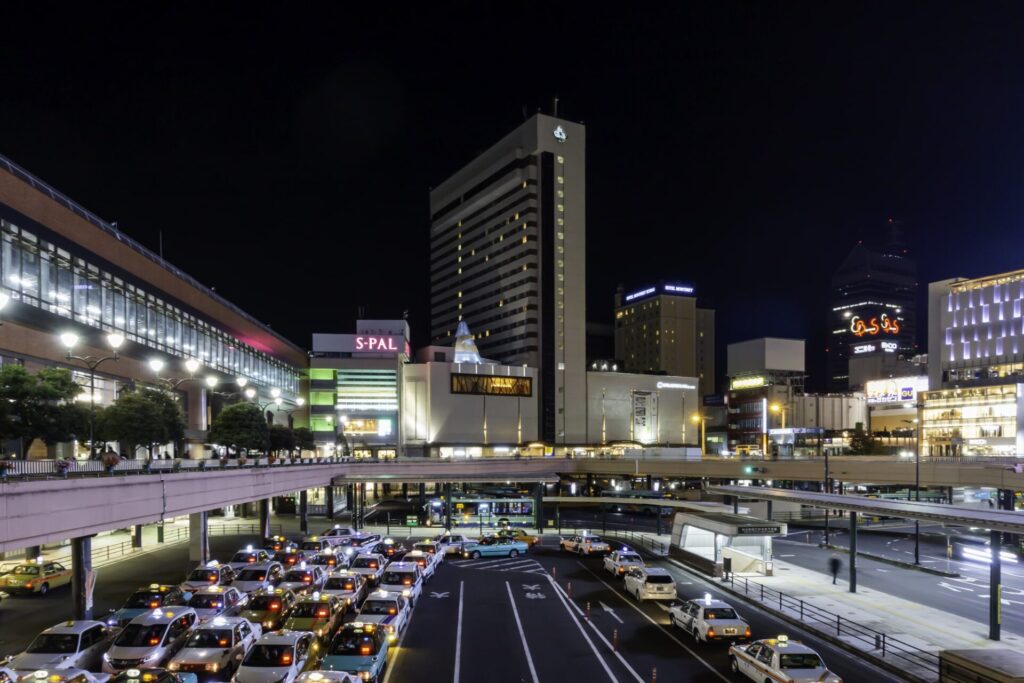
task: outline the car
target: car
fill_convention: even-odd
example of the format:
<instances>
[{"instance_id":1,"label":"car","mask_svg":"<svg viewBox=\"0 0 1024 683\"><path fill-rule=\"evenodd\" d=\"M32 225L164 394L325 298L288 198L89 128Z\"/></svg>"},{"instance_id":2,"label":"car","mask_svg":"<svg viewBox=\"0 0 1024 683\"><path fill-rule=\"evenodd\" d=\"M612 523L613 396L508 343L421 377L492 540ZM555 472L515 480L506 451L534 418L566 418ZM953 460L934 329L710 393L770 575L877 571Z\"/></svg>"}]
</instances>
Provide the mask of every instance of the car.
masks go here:
<instances>
[{"instance_id":1,"label":"car","mask_svg":"<svg viewBox=\"0 0 1024 683\"><path fill-rule=\"evenodd\" d=\"M624 547L604 557L603 564L605 570L618 577L622 577L630 567L643 567L645 564L641 556L636 552L630 549Z\"/></svg>"},{"instance_id":2,"label":"car","mask_svg":"<svg viewBox=\"0 0 1024 683\"><path fill-rule=\"evenodd\" d=\"M476 542L472 541L464 543L462 547L463 557L475 559L482 557L509 557L513 558L528 552L529 547L526 542L489 536Z\"/></svg>"},{"instance_id":3,"label":"car","mask_svg":"<svg viewBox=\"0 0 1024 683\"><path fill-rule=\"evenodd\" d=\"M272 589L276 588L283 578L285 572L283 566L278 562L272 561L257 565L251 565L239 571L232 582L233 587L244 593L252 593L259 590Z\"/></svg>"},{"instance_id":4,"label":"car","mask_svg":"<svg viewBox=\"0 0 1024 683\"><path fill-rule=\"evenodd\" d=\"M411 614L411 606L408 600L398 593L393 593L379 590L370 594L364 601L354 621L373 624L385 630L391 642L395 642L404 630Z\"/></svg>"},{"instance_id":5,"label":"car","mask_svg":"<svg viewBox=\"0 0 1024 683\"><path fill-rule=\"evenodd\" d=\"M304 671L314 669L318 660L320 647L314 634L310 632L298 631L286 631L277 633L265 634L256 642L243 659L232 679L235 683L291 683Z\"/></svg>"},{"instance_id":6,"label":"car","mask_svg":"<svg viewBox=\"0 0 1024 683\"><path fill-rule=\"evenodd\" d=\"M414 606L422 592L423 582L422 572L415 562L399 561L401 562L391 562L386 568L379 581L379 589L385 591L399 593L409 601Z\"/></svg>"},{"instance_id":7,"label":"car","mask_svg":"<svg viewBox=\"0 0 1024 683\"><path fill-rule=\"evenodd\" d=\"M215 674L221 677L227 677L235 671L245 654L262 635L262 627L258 624L254 624L241 617L216 617L208 622L201 624L193 630L181 649L168 662L167 669L174 672L191 672L197 674Z\"/></svg>"},{"instance_id":8,"label":"car","mask_svg":"<svg viewBox=\"0 0 1024 683\"><path fill-rule=\"evenodd\" d=\"M343 672L318 669L304 672L295 679L295 683L361 683L361 678Z\"/></svg>"},{"instance_id":9,"label":"car","mask_svg":"<svg viewBox=\"0 0 1024 683\"><path fill-rule=\"evenodd\" d=\"M320 533L319 536L326 538L340 541L342 539L358 535L359 533L356 529L349 527L344 527L336 524Z\"/></svg>"},{"instance_id":10,"label":"car","mask_svg":"<svg viewBox=\"0 0 1024 683\"><path fill-rule=\"evenodd\" d=\"M158 668L149 670L130 669L109 677L105 683L198 683L198 676L192 673L174 672Z\"/></svg>"},{"instance_id":11,"label":"car","mask_svg":"<svg viewBox=\"0 0 1024 683\"><path fill-rule=\"evenodd\" d=\"M374 683L382 682L388 663L390 648L390 641L385 630L380 628L375 624L356 620L344 625L332 639L326 650L320 668L335 671L343 671L359 677L359 680Z\"/></svg>"},{"instance_id":12,"label":"car","mask_svg":"<svg viewBox=\"0 0 1024 683\"><path fill-rule=\"evenodd\" d=\"M250 566L266 563L270 560L270 554L266 549L258 548L254 548L250 545L244 549L238 550L226 564L237 572Z\"/></svg>"},{"instance_id":13,"label":"car","mask_svg":"<svg viewBox=\"0 0 1024 683\"><path fill-rule=\"evenodd\" d=\"M731 645L729 649L729 660L732 671L743 675L757 683L768 681L784 681L794 683L842 683L842 678L828 670L822 659L814 650L799 642L790 640L787 636L781 635L776 638L757 640L748 644Z\"/></svg>"},{"instance_id":14,"label":"car","mask_svg":"<svg viewBox=\"0 0 1024 683\"><path fill-rule=\"evenodd\" d=\"M500 537L505 537L525 542L531 547L535 545L540 541L539 536L527 534L522 528L504 528L497 531L496 535Z\"/></svg>"},{"instance_id":15,"label":"car","mask_svg":"<svg viewBox=\"0 0 1024 683\"><path fill-rule=\"evenodd\" d=\"M588 534L582 534L561 538L559 542L560 547L563 551L574 552L581 555L586 555L598 553L606 553L610 551L610 546L596 535Z\"/></svg>"},{"instance_id":16,"label":"car","mask_svg":"<svg viewBox=\"0 0 1024 683\"><path fill-rule=\"evenodd\" d=\"M43 669L21 675L16 679L11 677L10 681L16 680L20 683L106 683L110 678L109 674L96 673L78 668L67 668L65 669ZM0 667L0 683L8 683L4 675L4 670Z\"/></svg>"},{"instance_id":17,"label":"car","mask_svg":"<svg viewBox=\"0 0 1024 683\"><path fill-rule=\"evenodd\" d=\"M471 541L469 537L459 534L447 531L432 539L443 548L445 554L453 554L461 556L464 544Z\"/></svg>"},{"instance_id":18,"label":"car","mask_svg":"<svg viewBox=\"0 0 1024 683\"><path fill-rule=\"evenodd\" d=\"M192 570L180 586L183 591L192 592L214 586L223 586L231 583L235 576L235 572L230 566L221 564L216 560L212 560L207 563L199 566Z\"/></svg>"},{"instance_id":19,"label":"car","mask_svg":"<svg viewBox=\"0 0 1024 683\"><path fill-rule=\"evenodd\" d=\"M352 561L349 567L350 571L362 575L369 585L373 586L377 584L387 562L383 555L368 553L359 553Z\"/></svg>"},{"instance_id":20,"label":"car","mask_svg":"<svg viewBox=\"0 0 1024 683\"><path fill-rule=\"evenodd\" d=\"M12 658L8 666L18 672L33 672L38 670L97 669L101 664L102 654L110 644L112 634L103 622L90 620L64 621L43 631L29 644L26 650Z\"/></svg>"},{"instance_id":21,"label":"car","mask_svg":"<svg viewBox=\"0 0 1024 683\"><path fill-rule=\"evenodd\" d=\"M264 539L263 548L272 552L277 552L298 547L298 543L285 537L280 535L276 535Z\"/></svg>"},{"instance_id":22,"label":"car","mask_svg":"<svg viewBox=\"0 0 1024 683\"><path fill-rule=\"evenodd\" d=\"M308 593L321 590L326 579L326 572L319 566L308 565L304 562L297 567L292 568L287 571L279 585L280 588L288 589L298 593Z\"/></svg>"},{"instance_id":23,"label":"car","mask_svg":"<svg viewBox=\"0 0 1024 683\"><path fill-rule=\"evenodd\" d=\"M323 552L325 550L333 547L333 545L329 539L318 537L320 536L312 536L304 539L299 545L299 549L307 552L307 556Z\"/></svg>"},{"instance_id":24,"label":"car","mask_svg":"<svg viewBox=\"0 0 1024 683\"><path fill-rule=\"evenodd\" d=\"M445 556L444 548L437 541L422 541L414 544L413 546L413 550L417 550L434 556L437 562L438 563L442 562Z\"/></svg>"},{"instance_id":25,"label":"car","mask_svg":"<svg viewBox=\"0 0 1024 683\"><path fill-rule=\"evenodd\" d=\"M135 618L119 632L109 650L103 655L102 672L111 674L130 669L149 669L162 667L185 641L189 630L198 620L195 610L189 607L169 606L156 609Z\"/></svg>"},{"instance_id":26,"label":"car","mask_svg":"<svg viewBox=\"0 0 1024 683\"><path fill-rule=\"evenodd\" d=\"M308 555L312 554L297 548L288 548L277 552L272 557L273 561L281 563L285 568L289 569L294 566L306 561Z\"/></svg>"},{"instance_id":27,"label":"car","mask_svg":"<svg viewBox=\"0 0 1024 683\"><path fill-rule=\"evenodd\" d=\"M402 559L403 562L412 562L419 566L423 576L423 580L426 581L433 577L436 567L439 563L440 554L433 554L427 553L421 550L413 550L406 553Z\"/></svg>"},{"instance_id":28,"label":"car","mask_svg":"<svg viewBox=\"0 0 1024 683\"><path fill-rule=\"evenodd\" d=\"M157 608L172 605L185 605L191 597L191 593L185 592L178 585L160 584L153 583L148 586L141 587L132 594L118 610L111 610L106 620L107 626L122 627L139 615Z\"/></svg>"},{"instance_id":29,"label":"car","mask_svg":"<svg viewBox=\"0 0 1024 683\"><path fill-rule=\"evenodd\" d=\"M0 660L0 683L13 683L18 680L18 673L6 666L4 660Z\"/></svg>"},{"instance_id":30,"label":"car","mask_svg":"<svg viewBox=\"0 0 1024 683\"><path fill-rule=\"evenodd\" d=\"M245 605L249 597L233 587L214 586L209 588L196 591L189 600L188 606L193 608L196 612L200 622L205 622L217 616L233 616Z\"/></svg>"},{"instance_id":31,"label":"car","mask_svg":"<svg viewBox=\"0 0 1024 683\"><path fill-rule=\"evenodd\" d=\"M51 590L71 583L71 570L59 563L39 558L17 564L6 573L0 577L0 588L10 594L35 594L44 595Z\"/></svg>"},{"instance_id":32,"label":"car","mask_svg":"<svg viewBox=\"0 0 1024 683\"><path fill-rule=\"evenodd\" d=\"M408 550L402 543L391 538L386 538L369 548L366 552L376 553L382 555L389 560L399 558Z\"/></svg>"},{"instance_id":33,"label":"car","mask_svg":"<svg viewBox=\"0 0 1024 683\"><path fill-rule=\"evenodd\" d=\"M280 588L260 590L251 595L249 601L238 615L253 623L261 625L264 632L275 630L281 627L297 599L292 591Z\"/></svg>"},{"instance_id":34,"label":"car","mask_svg":"<svg viewBox=\"0 0 1024 683\"><path fill-rule=\"evenodd\" d=\"M750 639L751 631L749 624L741 618L732 606L723 601L712 599L708 593L703 599L695 599L676 604L670 608L669 613L671 623L689 633L698 641L708 642L712 640L728 640L733 641Z\"/></svg>"},{"instance_id":35,"label":"car","mask_svg":"<svg viewBox=\"0 0 1024 683\"><path fill-rule=\"evenodd\" d=\"M310 631L326 642L337 629L341 622L346 610L345 602L337 597L332 595L317 592L309 596L299 598L290 612L283 628L287 630Z\"/></svg>"},{"instance_id":36,"label":"car","mask_svg":"<svg viewBox=\"0 0 1024 683\"><path fill-rule=\"evenodd\" d=\"M329 547L323 551L315 554L307 560L307 564L312 565L319 566L326 572L330 572L348 565L347 558L337 553L333 547Z\"/></svg>"},{"instance_id":37,"label":"car","mask_svg":"<svg viewBox=\"0 0 1024 683\"><path fill-rule=\"evenodd\" d=\"M321 592L329 595L333 595L344 601L347 606L358 606L364 598L368 589L366 579L360 574L347 570L339 570L328 575L327 579Z\"/></svg>"},{"instance_id":38,"label":"car","mask_svg":"<svg viewBox=\"0 0 1024 683\"><path fill-rule=\"evenodd\" d=\"M651 600L677 600L675 581L666 569L655 567L632 567L624 574L624 588L625 592L635 597L638 601Z\"/></svg>"}]
</instances>

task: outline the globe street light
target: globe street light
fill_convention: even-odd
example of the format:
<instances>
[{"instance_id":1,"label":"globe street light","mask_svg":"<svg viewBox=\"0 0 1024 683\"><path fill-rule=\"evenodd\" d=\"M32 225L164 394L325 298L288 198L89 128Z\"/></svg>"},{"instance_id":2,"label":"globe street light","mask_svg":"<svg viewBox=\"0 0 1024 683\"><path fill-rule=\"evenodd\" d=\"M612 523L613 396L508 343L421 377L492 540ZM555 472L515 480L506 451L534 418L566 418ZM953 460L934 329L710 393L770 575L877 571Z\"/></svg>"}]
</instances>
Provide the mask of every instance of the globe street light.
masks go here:
<instances>
[{"instance_id":1,"label":"globe street light","mask_svg":"<svg viewBox=\"0 0 1024 683\"><path fill-rule=\"evenodd\" d=\"M218 377L211 375L205 378L205 382L208 388L212 390L216 387L218 383Z\"/></svg>"},{"instance_id":2,"label":"globe street light","mask_svg":"<svg viewBox=\"0 0 1024 683\"><path fill-rule=\"evenodd\" d=\"M72 332L66 332L59 335L60 341L67 349L65 357L66 361L75 361L81 363L88 368L90 375L90 414L89 425L90 459L96 459L95 442L95 376L97 367L106 361L119 361L118 350L124 341L123 335L116 333L106 335L106 342L112 350L112 356L83 356L73 355L72 351L79 341L79 336Z\"/></svg>"},{"instance_id":3,"label":"globe street light","mask_svg":"<svg viewBox=\"0 0 1024 683\"><path fill-rule=\"evenodd\" d=\"M189 374L187 377L170 378L166 377L161 377L160 373L166 365L164 361L159 359L153 359L149 361L149 365L156 376L156 379L166 385L168 389L174 390L184 382L193 381L198 381L194 374L200 369L201 365L196 359L191 358L185 361L184 365ZM204 381L209 384L209 377ZM214 384L216 382L214 377Z\"/></svg>"}]
</instances>

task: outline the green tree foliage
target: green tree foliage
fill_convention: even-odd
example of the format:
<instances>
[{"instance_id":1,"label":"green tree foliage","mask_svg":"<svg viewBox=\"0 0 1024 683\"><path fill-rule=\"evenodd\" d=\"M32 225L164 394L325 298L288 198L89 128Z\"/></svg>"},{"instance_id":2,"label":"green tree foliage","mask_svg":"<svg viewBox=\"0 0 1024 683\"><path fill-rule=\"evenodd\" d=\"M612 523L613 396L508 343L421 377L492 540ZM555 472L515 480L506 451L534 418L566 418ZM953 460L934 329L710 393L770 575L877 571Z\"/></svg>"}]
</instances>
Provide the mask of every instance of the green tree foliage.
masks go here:
<instances>
[{"instance_id":1,"label":"green tree foliage","mask_svg":"<svg viewBox=\"0 0 1024 683\"><path fill-rule=\"evenodd\" d=\"M310 429L304 427L294 428L293 431L295 438L295 447L301 450L315 450L315 444L313 435Z\"/></svg>"},{"instance_id":2,"label":"green tree foliage","mask_svg":"<svg viewBox=\"0 0 1024 683\"><path fill-rule=\"evenodd\" d=\"M0 439L22 438L29 442L37 437L49 444L87 438L87 410L73 401L82 390L73 380L70 372L64 369L46 368L33 375L22 366L6 365L0 368Z\"/></svg>"},{"instance_id":3,"label":"green tree foliage","mask_svg":"<svg viewBox=\"0 0 1024 683\"><path fill-rule=\"evenodd\" d=\"M128 453L133 456L138 447L146 447L152 453L155 446L166 443L179 441L184 437L185 423L180 406L171 396L162 392L143 390L122 393L114 403L102 411L97 420L98 436L104 440L123 442L127 447Z\"/></svg>"},{"instance_id":4,"label":"green tree foliage","mask_svg":"<svg viewBox=\"0 0 1024 683\"><path fill-rule=\"evenodd\" d=\"M249 450L261 450L266 448L268 437L268 426L264 416L259 407L251 403L236 403L223 409L214 420L209 435L209 442L229 447L237 453Z\"/></svg>"},{"instance_id":5,"label":"green tree foliage","mask_svg":"<svg viewBox=\"0 0 1024 683\"><path fill-rule=\"evenodd\" d=\"M269 426L269 434L270 448L272 452L289 451L295 450L296 442L296 435L293 430L283 425L274 424Z\"/></svg>"},{"instance_id":6,"label":"green tree foliage","mask_svg":"<svg viewBox=\"0 0 1024 683\"><path fill-rule=\"evenodd\" d=\"M854 431L850 437L850 449L849 453L852 455L868 455L877 453L877 443L870 433L865 431L862 423L857 423Z\"/></svg>"}]
</instances>

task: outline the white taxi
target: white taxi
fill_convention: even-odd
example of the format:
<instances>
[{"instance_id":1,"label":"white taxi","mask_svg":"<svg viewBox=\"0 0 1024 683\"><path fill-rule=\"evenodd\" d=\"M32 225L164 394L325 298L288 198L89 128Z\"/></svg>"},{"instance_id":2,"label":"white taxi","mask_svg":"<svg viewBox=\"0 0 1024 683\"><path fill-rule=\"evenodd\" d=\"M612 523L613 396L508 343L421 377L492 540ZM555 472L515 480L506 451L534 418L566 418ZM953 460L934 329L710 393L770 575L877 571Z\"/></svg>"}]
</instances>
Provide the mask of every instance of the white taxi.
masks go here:
<instances>
[{"instance_id":1,"label":"white taxi","mask_svg":"<svg viewBox=\"0 0 1024 683\"><path fill-rule=\"evenodd\" d=\"M254 548L251 544L245 548L237 551L226 564L236 571L236 572L250 566L261 564L270 561L270 554L267 550L260 548Z\"/></svg>"},{"instance_id":2,"label":"white taxi","mask_svg":"<svg viewBox=\"0 0 1024 683\"><path fill-rule=\"evenodd\" d=\"M752 634L749 624L739 616L733 607L724 601L712 599L711 594L706 594L703 599L686 601L672 606L668 613L672 624L692 634L695 640L706 642L713 640L748 640Z\"/></svg>"},{"instance_id":3,"label":"white taxi","mask_svg":"<svg viewBox=\"0 0 1024 683\"><path fill-rule=\"evenodd\" d=\"M560 547L563 551L572 552L582 555L587 555L597 553L607 553L611 550L609 544L605 542L595 535L585 534L571 536L560 539L559 543Z\"/></svg>"},{"instance_id":4,"label":"white taxi","mask_svg":"<svg viewBox=\"0 0 1024 683\"><path fill-rule=\"evenodd\" d=\"M627 570L632 567L645 567L642 557L635 551L624 547L604 557L603 564L605 570L618 577L624 576Z\"/></svg>"},{"instance_id":5,"label":"white taxi","mask_svg":"<svg viewBox=\"0 0 1024 683\"><path fill-rule=\"evenodd\" d=\"M444 555L455 554L461 556L464 544L473 541L468 537L462 534L452 533L446 530L446 532L432 539L443 548Z\"/></svg>"},{"instance_id":6,"label":"white taxi","mask_svg":"<svg viewBox=\"0 0 1024 683\"><path fill-rule=\"evenodd\" d=\"M362 575L348 570L339 570L328 575L322 593L336 596L348 606L359 605L367 593L367 581Z\"/></svg>"},{"instance_id":7,"label":"white taxi","mask_svg":"<svg viewBox=\"0 0 1024 683\"><path fill-rule=\"evenodd\" d=\"M441 561L442 554L433 554L419 550L413 550L406 553L401 560L404 562L412 562L418 565L423 576L423 580L426 581L433 577L437 566Z\"/></svg>"},{"instance_id":8,"label":"white taxi","mask_svg":"<svg viewBox=\"0 0 1024 683\"><path fill-rule=\"evenodd\" d=\"M38 670L95 669L100 666L102 655L109 645L111 637L106 625L100 621L81 620L63 622L41 632L30 644L25 651L13 657L8 666L18 672L33 672Z\"/></svg>"},{"instance_id":9,"label":"white taxi","mask_svg":"<svg viewBox=\"0 0 1024 683\"><path fill-rule=\"evenodd\" d=\"M261 626L240 617L216 617L209 622L201 625L194 629L182 648L175 654L167 665L167 669L174 672L213 673L226 678L235 671L245 654L262 635Z\"/></svg>"},{"instance_id":10,"label":"white taxi","mask_svg":"<svg viewBox=\"0 0 1024 683\"><path fill-rule=\"evenodd\" d=\"M790 641L787 636L781 635L776 638L759 640L743 645L734 645L729 648L730 667L733 671L744 675L757 683L767 681L789 683L842 683L842 678L828 670L820 656L810 648L797 641Z\"/></svg>"},{"instance_id":11,"label":"white taxi","mask_svg":"<svg viewBox=\"0 0 1024 683\"><path fill-rule=\"evenodd\" d=\"M260 564L248 566L237 573L231 585L242 593L253 593L260 590L272 590L277 587L284 575L284 569L281 563L272 561Z\"/></svg>"},{"instance_id":12,"label":"white taxi","mask_svg":"<svg viewBox=\"0 0 1024 683\"><path fill-rule=\"evenodd\" d=\"M132 669L151 669L160 668L185 641L188 632L198 620L195 610L189 607L169 606L148 612L135 618L118 634L109 650L103 656L102 672L109 674L115 674L121 671Z\"/></svg>"},{"instance_id":13,"label":"white taxi","mask_svg":"<svg viewBox=\"0 0 1024 683\"><path fill-rule=\"evenodd\" d=\"M300 631L281 631L264 635L255 643L245 656L232 679L236 683L291 683L305 671L314 669L319 658L319 645L313 633Z\"/></svg>"},{"instance_id":14,"label":"white taxi","mask_svg":"<svg viewBox=\"0 0 1024 683\"><path fill-rule=\"evenodd\" d=\"M380 578L387 563L386 559L380 554L361 554L356 555L349 567L349 571L362 575L367 582L371 585L376 585Z\"/></svg>"},{"instance_id":15,"label":"white taxi","mask_svg":"<svg viewBox=\"0 0 1024 683\"><path fill-rule=\"evenodd\" d=\"M419 566L414 562L403 561L391 562L386 568L379 583L379 589L385 591L399 593L414 606L422 592L423 581L422 574Z\"/></svg>"},{"instance_id":16,"label":"white taxi","mask_svg":"<svg viewBox=\"0 0 1024 683\"><path fill-rule=\"evenodd\" d=\"M395 642L404 630L411 614L411 607L409 601L400 594L383 591L375 591L366 598L355 620L359 622L375 624L386 631L390 642Z\"/></svg>"},{"instance_id":17,"label":"white taxi","mask_svg":"<svg viewBox=\"0 0 1024 683\"><path fill-rule=\"evenodd\" d=\"M180 588L184 591L192 593L200 589L229 584L235 578L235 572L230 566L221 564L216 560L212 560L205 564L197 567L186 577L184 582L180 584Z\"/></svg>"},{"instance_id":18,"label":"white taxi","mask_svg":"<svg viewBox=\"0 0 1024 683\"><path fill-rule=\"evenodd\" d=\"M296 680L295 683L361 683L360 679L356 676L341 671L321 670L303 672Z\"/></svg>"},{"instance_id":19,"label":"white taxi","mask_svg":"<svg viewBox=\"0 0 1024 683\"><path fill-rule=\"evenodd\" d=\"M348 527L343 527L339 525L334 526L322 532L319 536L329 541L333 545L338 545L344 540L358 534L355 529Z\"/></svg>"},{"instance_id":20,"label":"white taxi","mask_svg":"<svg viewBox=\"0 0 1024 683\"><path fill-rule=\"evenodd\" d=\"M635 597L637 601L652 600L677 600L677 593L675 583L672 577L666 569L654 567L632 567L624 574L624 588L625 592Z\"/></svg>"},{"instance_id":21,"label":"white taxi","mask_svg":"<svg viewBox=\"0 0 1024 683\"><path fill-rule=\"evenodd\" d=\"M319 565L308 565L303 561L298 567L293 567L287 571L278 587L298 593L309 593L320 591L326 578L326 573Z\"/></svg>"},{"instance_id":22,"label":"white taxi","mask_svg":"<svg viewBox=\"0 0 1024 683\"><path fill-rule=\"evenodd\" d=\"M195 610L200 622L205 622L217 616L233 616L248 602L248 596L233 587L214 586L209 588L196 591L189 600L187 604Z\"/></svg>"}]
</instances>

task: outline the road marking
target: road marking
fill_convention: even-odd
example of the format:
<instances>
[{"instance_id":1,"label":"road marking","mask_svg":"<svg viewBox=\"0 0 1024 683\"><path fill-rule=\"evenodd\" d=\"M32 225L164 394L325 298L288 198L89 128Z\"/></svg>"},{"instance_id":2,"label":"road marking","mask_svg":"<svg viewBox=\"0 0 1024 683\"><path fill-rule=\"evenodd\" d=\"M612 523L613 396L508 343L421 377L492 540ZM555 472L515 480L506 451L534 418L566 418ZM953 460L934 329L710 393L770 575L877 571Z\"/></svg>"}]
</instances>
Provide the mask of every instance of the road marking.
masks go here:
<instances>
[{"instance_id":1,"label":"road marking","mask_svg":"<svg viewBox=\"0 0 1024 683\"><path fill-rule=\"evenodd\" d=\"M524 596L528 599L538 599L542 600L547 598L543 593L537 592L527 592Z\"/></svg>"},{"instance_id":2,"label":"road marking","mask_svg":"<svg viewBox=\"0 0 1024 683\"><path fill-rule=\"evenodd\" d=\"M879 571L885 573L889 573L891 570L880 568L875 567L876 571Z\"/></svg>"},{"instance_id":3,"label":"road marking","mask_svg":"<svg viewBox=\"0 0 1024 683\"><path fill-rule=\"evenodd\" d=\"M451 594L448 592L436 592L430 591L430 597L441 599L447 598Z\"/></svg>"},{"instance_id":4,"label":"road marking","mask_svg":"<svg viewBox=\"0 0 1024 683\"><path fill-rule=\"evenodd\" d=\"M612 608L611 608L603 602L599 600L599 603L603 610L606 612L622 625L624 623L622 619L615 614Z\"/></svg>"},{"instance_id":5,"label":"road marking","mask_svg":"<svg viewBox=\"0 0 1024 683\"><path fill-rule=\"evenodd\" d=\"M506 581L506 587L517 627L522 643L533 682L539 683L539 681L520 618L514 599L509 582ZM528 592L527 596L531 595Z\"/></svg>"},{"instance_id":6,"label":"road marking","mask_svg":"<svg viewBox=\"0 0 1024 683\"><path fill-rule=\"evenodd\" d=\"M528 584L522 584L522 590L536 591L540 589L540 584L536 584L532 585Z\"/></svg>"},{"instance_id":7,"label":"road marking","mask_svg":"<svg viewBox=\"0 0 1024 683\"><path fill-rule=\"evenodd\" d=\"M461 643L463 616L463 604L464 582L460 580L459 600L455 657L454 676L453 683L459 683L460 673Z\"/></svg>"},{"instance_id":8,"label":"road marking","mask_svg":"<svg viewBox=\"0 0 1024 683\"><path fill-rule=\"evenodd\" d=\"M937 583L937 585L951 591L955 593L964 592L974 592L973 589L965 586L955 586L944 581L942 581Z\"/></svg>"},{"instance_id":9,"label":"road marking","mask_svg":"<svg viewBox=\"0 0 1024 683\"><path fill-rule=\"evenodd\" d=\"M663 626L655 621L635 604L628 600L618 591L598 576L585 565L581 561L577 563L596 579L619 597L625 604L633 609L648 621L659 629L667 636L677 644L692 655L695 659L699 661L720 680L729 683L729 679L725 677L716 669L696 652L677 638Z\"/></svg>"},{"instance_id":10,"label":"road marking","mask_svg":"<svg viewBox=\"0 0 1024 683\"><path fill-rule=\"evenodd\" d=\"M555 590L557 596L565 608L570 617L590 647L597 659L608 675L609 679L615 683L619 683L617 679L606 662L597 649L593 642L589 637L570 608L565 598L561 593L558 585L553 578L549 577L549 581ZM643 683L645 682L637 676L637 680Z\"/></svg>"}]
</instances>

